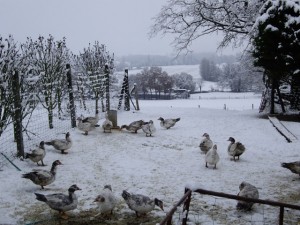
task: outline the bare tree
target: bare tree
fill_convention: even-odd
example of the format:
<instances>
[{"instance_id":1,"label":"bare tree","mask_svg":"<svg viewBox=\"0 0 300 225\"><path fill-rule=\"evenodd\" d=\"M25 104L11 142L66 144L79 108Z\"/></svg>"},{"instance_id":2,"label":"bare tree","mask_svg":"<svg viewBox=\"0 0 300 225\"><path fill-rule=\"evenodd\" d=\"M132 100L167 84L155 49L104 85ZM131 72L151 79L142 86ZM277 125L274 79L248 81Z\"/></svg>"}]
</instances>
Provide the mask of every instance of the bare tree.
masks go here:
<instances>
[{"instance_id":1,"label":"bare tree","mask_svg":"<svg viewBox=\"0 0 300 225\"><path fill-rule=\"evenodd\" d=\"M11 36L8 37L10 38L4 39L0 36L0 136L6 128L12 121L12 116L13 94L11 89L12 74L15 69L15 60L17 56L18 58L18 53L16 44Z\"/></svg>"},{"instance_id":2,"label":"bare tree","mask_svg":"<svg viewBox=\"0 0 300 225\"><path fill-rule=\"evenodd\" d=\"M188 51L192 42L202 36L221 31L224 36L222 41L218 47L224 47L230 44L239 45L248 35L251 30L256 18L259 8L264 4L262 0L223 0L218 1L214 0L170 0L167 4L162 7L160 13L155 17L155 21L150 30L150 37L156 36L158 33L167 34L175 34L173 44L178 53L184 50Z\"/></svg>"},{"instance_id":3,"label":"bare tree","mask_svg":"<svg viewBox=\"0 0 300 225\"><path fill-rule=\"evenodd\" d=\"M107 50L105 45L101 45L96 41L94 45L89 44L88 48L85 48L78 56L74 56L76 69L80 75L81 81L81 86L84 85L87 89L91 89L94 96L96 100L95 105L95 112L99 107L99 98L101 101L102 111L106 111L103 100L105 96L107 83L106 80L107 76L105 76L105 65L108 65L108 69L109 69L108 73L110 74L114 66L114 56L109 54ZM81 90L82 94L85 91Z\"/></svg>"},{"instance_id":4,"label":"bare tree","mask_svg":"<svg viewBox=\"0 0 300 225\"><path fill-rule=\"evenodd\" d=\"M52 129L53 127L53 110L58 106L58 112L61 113L61 105L63 97L67 93L66 76L65 77L66 65L69 60L69 52L66 46L65 38L60 41L55 41L53 36L49 35L47 39L41 36L35 41L29 38L28 39L28 45L33 45L31 56L31 61L35 66L35 73L39 75L39 89L40 87L39 93L37 96L42 105L48 112L48 116L49 128Z\"/></svg>"}]
</instances>

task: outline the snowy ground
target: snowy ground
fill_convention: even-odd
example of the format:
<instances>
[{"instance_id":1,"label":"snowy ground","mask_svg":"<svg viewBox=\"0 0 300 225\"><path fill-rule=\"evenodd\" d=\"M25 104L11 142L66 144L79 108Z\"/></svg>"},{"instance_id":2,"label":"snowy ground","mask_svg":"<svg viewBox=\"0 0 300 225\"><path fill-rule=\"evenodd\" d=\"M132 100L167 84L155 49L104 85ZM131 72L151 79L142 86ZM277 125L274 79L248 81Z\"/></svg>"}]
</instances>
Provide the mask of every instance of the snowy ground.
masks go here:
<instances>
[{"instance_id":1,"label":"snowy ground","mask_svg":"<svg viewBox=\"0 0 300 225\"><path fill-rule=\"evenodd\" d=\"M183 195L185 186L201 187L205 189L233 194L237 194L239 185L243 180L251 183L259 188L260 198L296 204L300 204L300 181L299 176L280 166L280 162L287 162L299 160L300 154L300 134L299 123L288 122L284 124L299 138L291 143L287 143L283 137L277 132L269 121L261 118L258 112L260 98L250 93L239 96L235 95L228 98L208 98L208 95L194 95L188 100L140 101L140 111L118 111L118 125L127 124L133 121L141 119L147 121L152 119L157 129L153 137L146 137L142 130L136 134L115 130L111 133L103 133L99 127L87 136L82 135L77 129L70 130L73 146L67 155L62 155L47 145L47 154L44 161L47 165L44 169L49 169L54 160L59 159L65 165L59 166L56 181L42 190L27 179L22 179L20 175L36 168L35 164L29 161L14 161L22 171L18 171L12 166L5 167L0 173L1 186L0 205L0 224L55 224L59 221L58 213L49 208L43 203L35 200L34 192L45 193L66 192L70 185L76 184L83 190L76 193L79 199L78 209L69 212L71 224L80 224L79 220L85 220L85 224L154 224L160 222L165 215ZM277 208L260 205L255 205L251 213L238 214L235 209L236 201L193 194L193 200L191 204L190 224L277 224L279 212ZM139 193L158 198L164 202L165 212L157 209L144 218L136 219L134 212L128 209L121 197L121 192L125 189L130 192ZM120 202L111 221L106 223L100 218L95 219L93 215L97 214L96 206L92 201L105 184L111 184L114 191ZM198 148L203 132L209 133L213 141L218 147L218 152L221 158L216 170L205 167L204 157ZM227 153L228 140L229 135L244 143L247 149L238 162L231 161ZM171 118L181 118L174 128L166 130L159 126L158 117ZM297 224L300 219L300 213L289 209L285 214L288 220L284 224ZM175 225L180 215L180 208L174 217ZM59 222L65 225L69 222ZM223 109L226 104L228 110Z\"/></svg>"}]
</instances>

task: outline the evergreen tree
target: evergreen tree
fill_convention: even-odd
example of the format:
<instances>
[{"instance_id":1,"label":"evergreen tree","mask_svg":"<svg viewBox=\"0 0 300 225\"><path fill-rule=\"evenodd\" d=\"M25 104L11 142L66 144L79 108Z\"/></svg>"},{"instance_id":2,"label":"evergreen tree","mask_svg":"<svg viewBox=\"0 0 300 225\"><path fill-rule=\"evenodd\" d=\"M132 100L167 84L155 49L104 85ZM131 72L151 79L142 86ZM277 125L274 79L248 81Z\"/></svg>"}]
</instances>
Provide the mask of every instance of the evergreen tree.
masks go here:
<instances>
[{"instance_id":1,"label":"evergreen tree","mask_svg":"<svg viewBox=\"0 0 300 225\"><path fill-rule=\"evenodd\" d=\"M260 16L257 18L255 26L257 30L253 38L253 50L252 54L255 59L255 65L264 68L267 79L266 85L271 88L271 106L270 113L275 113L274 104L274 100L275 92L276 90L280 100L281 98L279 87L282 81L288 81L290 76L299 80L300 72L300 24L299 18L300 16L300 8L299 1L273 0L267 0L265 3L260 12ZM284 106L282 101L280 101L283 113L285 111Z\"/></svg>"}]
</instances>

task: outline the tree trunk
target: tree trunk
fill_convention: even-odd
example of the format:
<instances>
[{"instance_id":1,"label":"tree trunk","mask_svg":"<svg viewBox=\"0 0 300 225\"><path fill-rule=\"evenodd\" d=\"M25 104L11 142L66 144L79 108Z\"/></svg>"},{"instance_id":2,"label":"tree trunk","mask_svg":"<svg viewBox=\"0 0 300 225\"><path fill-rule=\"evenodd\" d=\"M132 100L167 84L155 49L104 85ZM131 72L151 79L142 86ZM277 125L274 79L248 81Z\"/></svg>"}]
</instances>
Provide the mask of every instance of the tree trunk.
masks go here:
<instances>
[{"instance_id":1,"label":"tree trunk","mask_svg":"<svg viewBox=\"0 0 300 225\"><path fill-rule=\"evenodd\" d=\"M275 85L277 85L275 87L279 98L279 102L281 106L282 112L285 113L286 112L285 109L284 105L280 91L279 86L277 81Z\"/></svg>"},{"instance_id":2,"label":"tree trunk","mask_svg":"<svg viewBox=\"0 0 300 225\"><path fill-rule=\"evenodd\" d=\"M271 89L271 99L270 99L271 101L270 114L274 114L275 113L275 109L274 104L275 104L274 102L275 94L274 81L272 78Z\"/></svg>"},{"instance_id":3,"label":"tree trunk","mask_svg":"<svg viewBox=\"0 0 300 225\"><path fill-rule=\"evenodd\" d=\"M292 109L300 109L300 74L298 74L292 77L291 92L292 95L291 106Z\"/></svg>"},{"instance_id":4,"label":"tree trunk","mask_svg":"<svg viewBox=\"0 0 300 225\"><path fill-rule=\"evenodd\" d=\"M58 113L58 118L61 119L62 117L62 95L61 90L57 90L57 99Z\"/></svg>"},{"instance_id":5,"label":"tree trunk","mask_svg":"<svg viewBox=\"0 0 300 225\"><path fill-rule=\"evenodd\" d=\"M48 109L48 118L49 128L52 129L54 128L53 123L53 115L52 102L49 102L49 105L47 111Z\"/></svg>"},{"instance_id":6,"label":"tree trunk","mask_svg":"<svg viewBox=\"0 0 300 225\"><path fill-rule=\"evenodd\" d=\"M99 92L96 92L96 96L94 97L96 97L95 104L95 110L98 110L99 104ZM102 111L103 111L103 110L102 109ZM95 112L96 114L96 111Z\"/></svg>"}]
</instances>

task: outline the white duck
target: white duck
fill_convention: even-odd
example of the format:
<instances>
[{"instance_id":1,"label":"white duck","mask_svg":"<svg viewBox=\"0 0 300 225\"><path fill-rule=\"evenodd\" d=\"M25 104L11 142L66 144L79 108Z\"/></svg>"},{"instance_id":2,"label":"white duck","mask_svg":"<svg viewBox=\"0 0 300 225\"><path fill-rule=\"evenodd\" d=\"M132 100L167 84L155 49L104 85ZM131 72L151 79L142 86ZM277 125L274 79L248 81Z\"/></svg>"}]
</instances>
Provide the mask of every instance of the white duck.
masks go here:
<instances>
[{"instance_id":1,"label":"white duck","mask_svg":"<svg viewBox=\"0 0 300 225\"><path fill-rule=\"evenodd\" d=\"M75 184L68 189L68 195L61 193L51 194L45 195L37 193L35 193L37 201L38 200L44 202L51 208L58 211L61 217L65 219L69 218L68 217L65 213L67 211L73 210L77 208L78 200L77 201L77 196L75 195L75 191L80 190L82 190Z\"/></svg>"},{"instance_id":2,"label":"white duck","mask_svg":"<svg viewBox=\"0 0 300 225\"><path fill-rule=\"evenodd\" d=\"M91 116L83 118L82 122L84 122L82 123L88 122L92 124L92 126L98 126L97 124L100 118L98 109L97 108L95 115L96 116Z\"/></svg>"},{"instance_id":3,"label":"white duck","mask_svg":"<svg viewBox=\"0 0 300 225\"><path fill-rule=\"evenodd\" d=\"M155 205L164 210L163 207L163 202L157 198L151 199L147 196L146 196L139 194L133 194L126 192L128 191L123 190L122 196L124 199L126 203L131 210L135 211L137 217L141 215L143 215L151 211L155 208Z\"/></svg>"},{"instance_id":4,"label":"white duck","mask_svg":"<svg viewBox=\"0 0 300 225\"><path fill-rule=\"evenodd\" d=\"M213 146L213 142L210 138L209 134L205 133L204 133L202 137L204 137L201 141L199 145L200 149L202 152L202 153L206 154L212 147Z\"/></svg>"},{"instance_id":5,"label":"white duck","mask_svg":"<svg viewBox=\"0 0 300 225\"><path fill-rule=\"evenodd\" d=\"M36 149L32 150L31 149L31 153L26 153L25 155L25 159L29 158L31 161L35 162L39 167L39 163L37 162L41 161L43 167L44 165L45 167L43 160L46 154L46 153L44 145L45 144L44 141L41 141L39 145Z\"/></svg>"},{"instance_id":6,"label":"white duck","mask_svg":"<svg viewBox=\"0 0 300 225\"><path fill-rule=\"evenodd\" d=\"M113 128L113 124L112 121L109 120L108 115L109 114L105 114L105 120L102 124L103 131L104 133L108 132L111 133L111 129Z\"/></svg>"},{"instance_id":7,"label":"white duck","mask_svg":"<svg viewBox=\"0 0 300 225\"><path fill-rule=\"evenodd\" d=\"M85 135L88 135L88 132L94 130L95 128L94 124L93 126L92 123L88 122L83 122L82 118L80 117L79 117L77 118L78 122L77 126L79 130L83 131Z\"/></svg>"},{"instance_id":8,"label":"white duck","mask_svg":"<svg viewBox=\"0 0 300 225\"><path fill-rule=\"evenodd\" d=\"M240 191L238 194L238 196L250 198L257 199L259 198L259 193L257 188L249 183L248 183L244 181L239 186ZM239 200L236 206L236 208L239 210L247 210L245 211L251 210L252 207L254 203L252 202L247 202Z\"/></svg>"},{"instance_id":9,"label":"white duck","mask_svg":"<svg viewBox=\"0 0 300 225\"><path fill-rule=\"evenodd\" d=\"M298 174L300 177L300 161L294 161L296 162L282 163L281 162L281 166L284 168L285 168L289 169L292 173Z\"/></svg>"},{"instance_id":10,"label":"white duck","mask_svg":"<svg viewBox=\"0 0 300 225\"><path fill-rule=\"evenodd\" d=\"M229 137L228 141L230 141L230 143L228 147L228 152L229 156L232 156L234 161L236 160L235 158L236 156L239 161L240 154L241 156L245 151L246 149L244 145L240 142L235 142L235 139L233 137Z\"/></svg>"},{"instance_id":11,"label":"white duck","mask_svg":"<svg viewBox=\"0 0 300 225\"><path fill-rule=\"evenodd\" d=\"M147 138L149 136L147 135L152 136L153 133L155 133L156 129L152 120L151 120L148 122L144 123L144 125L142 125L142 129L143 131L146 135Z\"/></svg>"},{"instance_id":12,"label":"white duck","mask_svg":"<svg viewBox=\"0 0 300 225\"><path fill-rule=\"evenodd\" d=\"M109 213L110 215L113 213L113 209L114 209L117 203L117 200L115 196L112 191L111 185L105 185L104 188L99 194L94 201L95 202L98 204L98 208L100 212L96 215L94 216L97 216L101 214L105 214L104 215Z\"/></svg>"},{"instance_id":13,"label":"white duck","mask_svg":"<svg viewBox=\"0 0 300 225\"><path fill-rule=\"evenodd\" d=\"M58 160L57 160L52 163L51 171L43 170L33 170L33 171L22 175L22 178L30 179L34 184L39 185L40 185L43 190L45 185L46 186L54 182L56 177L57 167L58 165L62 165L62 163Z\"/></svg>"},{"instance_id":14,"label":"white duck","mask_svg":"<svg viewBox=\"0 0 300 225\"><path fill-rule=\"evenodd\" d=\"M139 121L135 121L131 123L128 125L122 125L120 129L121 129L121 130L125 128L128 131L135 133L137 133L138 130L142 128L142 126L144 123L144 121L142 120L137 120Z\"/></svg>"},{"instance_id":15,"label":"white duck","mask_svg":"<svg viewBox=\"0 0 300 225\"><path fill-rule=\"evenodd\" d=\"M168 129L174 126L180 119L181 118L171 119L164 119L161 117L159 117L158 120L160 120L160 126L164 128Z\"/></svg>"},{"instance_id":16,"label":"white duck","mask_svg":"<svg viewBox=\"0 0 300 225\"><path fill-rule=\"evenodd\" d=\"M72 145L72 141L70 137L70 133L68 131L65 136L65 139L54 139L50 141L44 143L47 145L50 145L54 147L57 150L61 151L62 154L66 154L69 152L64 152L70 149Z\"/></svg>"},{"instance_id":17,"label":"white duck","mask_svg":"<svg viewBox=\"0 0 300 225\"><path fill-rule=\"evenodd\" d=\"M214 169L216 169L216 165L219 161L220 160L217 150L217 145L215 144L206 154L205 156L206 166L208 169L208 164L210 165L214 165Z\"/></svg>"}]
</instances>

